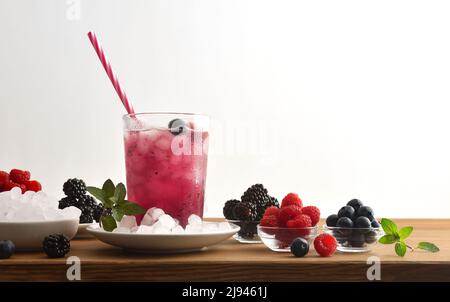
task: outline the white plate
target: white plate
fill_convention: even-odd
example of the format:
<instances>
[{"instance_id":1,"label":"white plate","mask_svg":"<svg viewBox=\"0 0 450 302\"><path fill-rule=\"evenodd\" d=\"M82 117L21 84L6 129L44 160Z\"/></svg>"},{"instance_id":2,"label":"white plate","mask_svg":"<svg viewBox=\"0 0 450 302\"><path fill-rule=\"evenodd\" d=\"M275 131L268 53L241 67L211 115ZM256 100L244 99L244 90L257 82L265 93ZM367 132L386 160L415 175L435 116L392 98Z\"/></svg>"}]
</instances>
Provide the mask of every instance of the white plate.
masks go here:
<instances>
[{"instance_id":1,"label":"white plate","mask_svg":"<svg viewBox=\"0 0 450 302\"><path fill-rule=\"evenodd\" d=\"M77 233L75 237L77 239L93 238L93 237L87 230L88 227L92 225L98 225L98 224L94 222L95 223L85 223L79 224Z\"/></svg>"},{"instance_id":2,"label":"white plate","mask_svg":"<svg viewBox=\"0 0 450 302\"><path fill-rule=\"evenodd\" d=\"M181 253L197 251L209 246L219 243L229 238L239 231L239 227L233 224L230 224L231 228L229 230L204 233L180 234L147 234L125 233L116 233L104 231L103 229L98 226L89 226L86 230L102 242L134 252L147 253L157 253L161 254L168 253Z\"/></svg>"},{"instance_id":3,"label":"white plate","mask_svg":"<svg viewBox=\"0 0 450 302\"><path fill-rule=\"evenodd\" d=\"M17 250L41 250L43 241L45 237L52 234L61 233L70 239L74 237L78 229L78 218L74 219L51 221L14 222L0 222L0 240L10 240L14 243Z\"/></svg>"}]
</instances>

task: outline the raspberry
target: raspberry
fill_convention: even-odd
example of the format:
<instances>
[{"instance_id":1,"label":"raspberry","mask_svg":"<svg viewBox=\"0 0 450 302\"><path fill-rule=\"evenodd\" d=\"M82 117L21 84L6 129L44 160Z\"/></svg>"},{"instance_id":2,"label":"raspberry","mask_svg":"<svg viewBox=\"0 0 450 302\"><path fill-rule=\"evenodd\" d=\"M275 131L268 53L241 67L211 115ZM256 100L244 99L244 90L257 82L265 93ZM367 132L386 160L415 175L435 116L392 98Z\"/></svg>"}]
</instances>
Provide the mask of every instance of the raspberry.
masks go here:
<instances>
[{"instance_id":1,"label":"raspberry","mask_svg":"<svg viewBox=\"0 0 450 302\"><path fill-rule=\"evenodd\" d=\"M3 191L3 187L6 182L9 182L10 178L8 173L4 171L1 171L0 169L0 192Z\"/></svg>"},{"instance_id":2,"label":"raspberry","mask_svg":"<svg viewBox=\"0 0 450 302\"><path fill-rule=\"evenodd\" d=\"M289 220L286 224L288 228L292 228L294 229L290 232L294 234L298 237L298 236L302 237L306 236L310 234L310 229L308 228L312 226L311 218L307 215L301 214L294 218L296 219Z\"/></svg>"},{"instance_id":3,"label":"raspberry","mask_svg":"<svg viewBox=\"0 0 450 302\"><path fill-rule=\"evenodd\" d=\"M313 226L310 218L308 215L301 214L297 216L294 219L287 221L286 226L289 228L305 228Z\"/></svg>"},{"instance_id":4,"label":"raspberry","mask_svg":"<svg viewBox=\"0 0 450 302\"><path fill-rule=\"evenodd\" d=\"M302 201L298 195L299 194L293 193L288 193L283 199L281 205L282 208L288 206L292 205L296 205L300 207L302 207Z\"/></svg>"},{"instance_id":5,"label":"raspberry","mask_svg":"<svg viewBox=\"0 0 450 302\"><path fill-rule=\"evenodd\" d=\"M25 193L26 191L26 186L22 184L15 183L15 182L10 181L5 183L4 182L3 189L5 191L9 191L13 189L15 187L19 187L21 189L22 193Z\"/></svg>"},{"instance_id":6,"label":"raspberry","mask_svg":"<svg viewBox=\"0 0 450 302\"><path fill-rule=\"evenodd\" d=\"M265 215L260 222L261 227L262 226L269 227L278 227L278 220L276 216L274 215Z\"/></svg>"},{"instance_id":7,"label":"raspberry","mask_svg":"<svg viewBox=\"0 0 450 302\"><path fill-rule=\"evenodd\" d=\"M286 226L287 221L294 219L297 216L301 214L301 208L295 205L291 205L291 206L282 207L279 212L278 221L280 226L284 227L285 226Z\"/></svg>"},{"instance_id":8,"label":"raspberry","mask_svg":"<svg viewBox=\"0 0 450 302\"><path fill-rule=\"evenodd\" d=\"M280 209L278 207L272 206L268 208L267 208L264 213L264 216L275 216L277 219L279 216Z\"/></svg>"},{"instance_id":9,"label":"raspberry","mask_svg":"<svg viewBox=\"0 0 450 302\"><path fill-rule=\"evenodd\" d=\"M319 255L323 257L327 257L333 255L336 250L337 244L336 238L329 234L322 234L318 236L317 236L314 241L314 245L315 249Z\"/></svg>"},{"instance_id":10,"label":"raspberry","mask_svg":"<svg viewBox=\"0 0 450 302\"><path fill-rule=\"evenodd\" d=\"M30 172L28 171L16 169L12 169L10 172L10 177L11 181L16 183L23 184L27 181L30 180Z\"/></svg>"},{"instance_id":11,"label":"raspberry","mask_svg":"<svg viewBox=\"0 0 450 302\"><path fill-rule=\"evenodd\" d=\"M312 223L312 226L316 226L320 219L320 211L317 207L313 206L307 206L302 208L302 214L308 215L311 219Z\"/></svg>"},{"instance_id":12,"label":"raspberry","mask_svg":"<svg viewBox=\"0 0 450 302\"><path fill-rule=\"evenodd\" d=\"M30 180L32 181L26 181L25 184L27 191L32 191L37 192L42 190L42 186L41 185L38 181L34 180Z\"/></svg>"}]
</instances>

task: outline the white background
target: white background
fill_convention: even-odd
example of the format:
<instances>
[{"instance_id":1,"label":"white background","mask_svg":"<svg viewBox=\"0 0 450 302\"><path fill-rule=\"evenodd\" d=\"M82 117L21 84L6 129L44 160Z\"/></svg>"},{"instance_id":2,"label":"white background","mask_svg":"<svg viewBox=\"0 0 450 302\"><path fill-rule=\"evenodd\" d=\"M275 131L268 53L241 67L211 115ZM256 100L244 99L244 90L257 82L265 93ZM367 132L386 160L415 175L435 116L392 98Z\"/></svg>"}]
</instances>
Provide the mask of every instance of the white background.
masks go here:
<instances>
[{"instance_id":1,"label":"white background","mask_svg":"<svg viewBox=\"0 0 450 302\"><path fill-rule=\"evenodd\" d=\"M86 36L89 30L96 30L130 98L138 111L176 111L203 112L213 117L212 142L207 189L207 216L220 216L223 202L230 198L239 197L245 188L256 182L263 182L274 195L280 198L289 191L298 192L307 204L317 204L325 217L350 199L358 197L373 207L379 217L450 217L450 141L448 137L450 96L450 1L260 1L180 1L93 1L32 1L0 0L0 169L27 168L41 181L47 191L60 196L62 183L69 177L79 177L96 186L108 177L124 181L124 167L121 116L124 111ZM236 128L240 129L240 139L234 136Z\"/></svg>"}]
</instances>

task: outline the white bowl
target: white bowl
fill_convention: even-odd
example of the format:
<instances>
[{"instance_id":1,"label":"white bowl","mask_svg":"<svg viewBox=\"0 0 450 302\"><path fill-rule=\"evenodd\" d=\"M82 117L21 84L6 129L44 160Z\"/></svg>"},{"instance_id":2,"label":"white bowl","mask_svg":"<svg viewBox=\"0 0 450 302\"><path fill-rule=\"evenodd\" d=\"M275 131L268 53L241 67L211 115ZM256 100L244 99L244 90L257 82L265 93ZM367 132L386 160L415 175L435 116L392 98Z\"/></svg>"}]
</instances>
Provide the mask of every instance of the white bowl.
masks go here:
<instances>
[{"instance_id":1,"label":"white bowl","mask_svg":"<svg viewBox=\"0 0 450 302\"><path fill-rule=\"evenodd\" d=\"M23 250L38 250L42 249L42 244L45 237L52 234L61 233L65 235L68 239L72 239L77 232L79 222L78 218L74 219L70 219L51 221L12 222L0 222L0 240L10 240L15 244L16 250L20 251Z\"/></svg>"},{"instance_id":2,"label":"white bowl","mask_svg":"<svg viewBox=\"0 0 450 302\"><path fill-rule=\"evenodd\" d=\"M229 238L239 231L240 227L233 224L230 224L231 229L227 230L204 233L165 234L147 234L125 233L118 233L108 232L97 226L90 226L86 229L99 240L111 245L135 252L146 253L156 253L160 254L171 253L182 253L202 250L204 248L221 242Z\"/></svg>"}]
</instances>

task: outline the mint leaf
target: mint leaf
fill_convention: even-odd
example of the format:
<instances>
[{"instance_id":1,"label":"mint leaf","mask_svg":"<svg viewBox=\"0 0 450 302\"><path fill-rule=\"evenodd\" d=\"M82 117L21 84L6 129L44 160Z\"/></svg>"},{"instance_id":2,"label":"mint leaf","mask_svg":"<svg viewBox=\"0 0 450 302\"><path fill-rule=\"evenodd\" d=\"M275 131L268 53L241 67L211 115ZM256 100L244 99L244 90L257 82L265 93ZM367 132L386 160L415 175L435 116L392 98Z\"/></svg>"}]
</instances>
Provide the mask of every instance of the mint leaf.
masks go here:
<instances>
[{"instance_id":1,"label":"mint leaf","mask_svg":"<svg viewBox=\"0 0 450 302\"><path fill-rule=\"evenodd\" d=\"M102 189L101 189L94 187L89 186L86 188L89 193L99 200L104 203L106 202L106 198L105 194Z\"/></svg>"},{"instance_id":2,"label":"mint leaf","mask_svg":"<svg viewBox=\"0 0 450 302\"><path fill-rule=\"evenodd\" d=\"M142 214L146 212L146 209L137 204L132 202L127 201L121 205L121 209L122 209L124 214L130 216L135 215Z\"/></svg>"},{"instance_id":3,"label":"mint leaf","mask_svg":"<svg viewBox=\"0 0 450 302\"><path fill-rule=\"evenodd\" d=\"M122 219L124 215L124 214L123 210L119 207L118 208L117 206L112 209L112 214L115 220L120 222Z\"/></svg>"},{"instance_id":4,"label":"mint leaf","mask_svg":"<svg viewBox=\"0 0 450 302\"><path fill-rule=\"evenodd\" d=\"M440 251L440 250L435 244L428 242L420 242L417 246L418 249L421 249L432 252L433 253Z\"/></svg>"},{"instance_id":5,"label":"mint leaf","mask_svg":"<svg viewBox=\"0 0 450 302\"><path fill-rule=\"evenodd\" d=\"M409 226L401 228L398 232L398 234L401 240L403 240L410 236L413 230L413 227Z\"/></svg>"},{"instance_id":6,"label":"mint leaf","mask_svg":"<svg viewBox=\"0 0 450 302\"><path fill-rule=\"evenodd\" d=\"M114 196L115 190L115 186L111 179L107 179L103 185L102 190L104 193L106 198L108 198Z\"/></svg>"},{"instance_id":7,"label":"mint leaf","mask_svg":"<svg viewBox=\"0 0 450 302\"><path fill-rule=\"evenodd\" d=\"M396 224L393 221L386 218L382 218L381 220L381 224L384 231L387 235L393 235L397 237L399 237L398 233L398 229Z\"/></svg>"},{"instance_id":8,"label":"mint leaf","mask_svg":"<svg viewBox=\"0 0 450 302\"><path fill-rule=\"evenodd\" d=\"M111 216L103 216L101 220L103 229L109 232L111 232L116 228L117 228L116 220Z\"/></svg>"},{"instance_id":9,"label":"mint leaf","mask_svg":"<svg viewBox=\"0 0 450 302\"><path fill-rule=\"evenodd\" d=\"M395 251L397 255L403 257L406 253L407 248L405 243L403 242L397 242L395 246Z\"/></svg>"},{"instance_id":10,"label":"mint leaf","mask_svg":"<svg viewBox=\"0 0 450 302\"><path fill-rule=\"evenodd\" d=\"M379 239L379 242L382 244L391 244L397 242L398 238L393 235L385 235L383 236Z\"/></svg>"},{"instance_id":11,"label":"mint leaf","mask_svg":"<svg viewBox=\"0 0 450 302\"><path fill-rule=\"evenodd\" d=\"M114 196L117 200L118 203L122 202L125 198L126 194L126 189L124 184L123 183L119 183L116 187L115 189Z\"/></svg>"}]
</instances>

